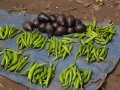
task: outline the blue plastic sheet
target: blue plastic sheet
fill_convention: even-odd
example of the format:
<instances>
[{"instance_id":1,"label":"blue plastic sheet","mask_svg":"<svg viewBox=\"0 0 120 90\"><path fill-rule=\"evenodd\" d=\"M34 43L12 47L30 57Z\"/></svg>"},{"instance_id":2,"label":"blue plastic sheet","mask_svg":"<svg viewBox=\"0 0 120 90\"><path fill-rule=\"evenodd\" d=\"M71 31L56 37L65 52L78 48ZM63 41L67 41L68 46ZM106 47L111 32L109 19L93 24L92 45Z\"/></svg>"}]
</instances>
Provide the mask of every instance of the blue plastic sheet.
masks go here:
<instances>
[{"instance_id":1,"label":"blue plastic sheet","mask_svg":"<svg viewBox=\"0 0 120 90\"><path fill-rule=\"evenodd\" d=\"M90 64L86 63L86 62L84 57L79 57L77 60L77 65L79 68L83 68L88 70L92 70L93 71L91 80L84 86L86 90L97 90L102 85L105 80L107 74L111 72L115 67L117 64L119 60L120 54L120 26L116 26L117 30L117 35L114 36L111 42L107 45L109 48L109 52L106 59L105 60L98 63L97 62L89 63ZM0 26L2 26L6 24L9 24L14 26L18 28L22 28L22 23L26 20L32 20L37 17L36 16L36 15L27 14L21 13L10 13L10 15L7 11L3 10L0 10ZM53 79L51 83L48 88L43 88L46 90L64 90L63 86L62 88L58 79L58 73L65 68L70 64L74 63L74 56L76 52L79 45L79 43L76 44L73 44L72 56L69 56L62 62L61 63L62 59L60 59L54 62L55 65L58 61L58 64L56 70L56 75ZM8 78L24 85L32 88L35 90L40 90L40 88L39 84L31 84L30 81L27 80L27 77L19 75L27 68L28 68L29 64L26 65L26 66L20 73L16 74L12 72L4 72L4 68L0 67L0 75L4 76ZM27 50L23 53L26 54L30 54L29 61L42 62L47 62L49 63L54 57L52 56L48 57L47 52L46 54L45 50L36 50L30 49L32 50ZM18 50L16 43L16 38L17 40L18 35L12 39L8 39L4 41L1 40L0 43L0 48L11 48L15 50ZM100 23L100 25L105 25L105 23ZM2 57L2 55L0 58L1 61ZM93 83L96 82L98 83Z\"/></svg>"}]
</instances>

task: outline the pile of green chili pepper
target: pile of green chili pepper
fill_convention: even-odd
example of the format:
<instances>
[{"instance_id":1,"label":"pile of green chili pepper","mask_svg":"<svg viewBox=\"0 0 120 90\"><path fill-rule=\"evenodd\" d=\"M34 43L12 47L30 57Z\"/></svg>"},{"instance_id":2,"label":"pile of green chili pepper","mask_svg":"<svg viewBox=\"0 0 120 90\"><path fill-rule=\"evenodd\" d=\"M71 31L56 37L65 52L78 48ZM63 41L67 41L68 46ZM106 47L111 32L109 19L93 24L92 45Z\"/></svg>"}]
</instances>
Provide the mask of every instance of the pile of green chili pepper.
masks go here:
<instances>
[{"instance_id":1,"label":"pile of green chili pepper","mask_svg":"<svg viewBox=\"0 0 120 90\"><path fill-rule=\"evenodd\" d=\"M9 38L11 38L15 36L20 33L21 33L21 30L15 28L15 27L7 25L6 25L2 27L0 27L0 39L3 40Z\"/></svg>"},{"instance_id":2,"label":"pile of green chili pepper","mask_svg":"<svg viewBox=\"0 0 120 90\"><path fill-rule=\"evenodd\" d=\"M91 62L95 61L100 62L98 61L104 60L107 55L108 51L108 47L106 46L97 46L92 44L89 44L85 45L80 45L76 54L75 55L75 60L79 55L84 56L86 56L86 58L85 58L87 62Z\"/></svg>"},{"instance_id":3,"label":"pile of green chili pepper","mask_svg":"<svg viewBox=\"0 0 120 90\"><path fill-rule=\"evenodd\" d=\"M69 89L73 87L73 85L76 90L77 90L81 87L82 88L84 84L88 82L91 76L92 72L91 70L79 69L78 70L75 64L72 64L70 65L59 73L59 79L63 87L66 87L66 89Z\"/></svg>"},{"instance_id":4,"label":"pile of green chili pepper","mask_svg":"<svg viewBox=\"0 0 120 90\"><path fill-rule=\"evenodd\" d=\"M54 37L52 37L48 40L48 44L46 46L46 50L48 54L49 57L51 53L53 55L56 57L51 61L54 61L60 58L61 57L64 59L69 53L71 56L72 45L71 45L60 40L53 36Z\"/></svg>"},{"instance_id":5,"label":"pile of green chili pepper","mask_svg":"<svg viewBox=\"0 0 120 90\"><path fill-rule=\"evenodd\" d=\"M24 32L18 37L16 42L17 44L20 49L27 48L32 48L30 47L36 48L40 48L40 49L44 48L45 45L47 41L47 38L46 38L41 34L36 31L32 31L34 32Z\"/></svg>"},{"instance_id":6,"label":"pile of green chili pepper","mask_svg":"<svg viewBox=\"0 0 120 90\"><path fill-rule=\"evenodd\" d=\"M91 24L87 24L87 28L86 37L88 37L89 40L91 38L90 42L91 40L92 42L92 40L96 42L97 43L102 44L106 44L111 40L113 36L116 32L116 28L112 25L114 24L110 24L103 26L98 26L96 21L92 21L94 22ZM88 41L87 43L89 43Z\"/></svg>"},{"instance_id":7,"label":"pile of green chili pepper","mask_svg":"<svg viewBox=\"0 0 120 90\"><path fill-rule=\"evenodd\" d=\"M7 48L2 51L2 52L4 55L1 62L1 66L3 66L6 70L13 71L16 73L23 69L28 62L28 60L27 62L28 56L26 56L22 55L22 51L20 51L18 52L12 49Z\"/></svg>"},{"instance_id":8,"label":"pile of green chili pepper","mask_svg":"<svg viewBox=\"0 0 120 90\"><path fill-rule=\"evenodd\" d=\"M98 35L99 36L95 38L95 42L98 43L102 44L106 44L111 40L113 36L116 32L116 28L111 24L109 24L103 27L100 27L96 28L96 32Z\"/></svg>"},{"instance_id":9,"label":"pile of green chili pepper","mask_svg":"<svg viewBox=\"0 0 120 90\"><path fill-rule=\"evenodd\" d=\"M47 67L46 68L47 63L42 62L44 63L39 63L31 62L29 68L24 71L23 74L23 75L27 76L29 80L33 83L39 83L41 87L45 86L48 87L50 81L55 75L55 70L56 66L54 66L50 63L51 64Z\"/></svg>"}]
</instances>

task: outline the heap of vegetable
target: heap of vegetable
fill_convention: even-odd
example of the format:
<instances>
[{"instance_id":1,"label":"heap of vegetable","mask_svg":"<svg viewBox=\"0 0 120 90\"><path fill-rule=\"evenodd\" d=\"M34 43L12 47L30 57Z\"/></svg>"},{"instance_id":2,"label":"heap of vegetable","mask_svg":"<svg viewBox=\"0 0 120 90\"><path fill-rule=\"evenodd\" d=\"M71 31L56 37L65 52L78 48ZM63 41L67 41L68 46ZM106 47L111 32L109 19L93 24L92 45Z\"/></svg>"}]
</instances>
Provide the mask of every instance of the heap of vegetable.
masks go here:
<instances>
[{"instance_id":1,"label":"heap of vegetable","mask_svg":"<svg viewBox=\"0 0 120 90\"><path fill-rule=\"evenodd\" d=\"M44 63L39 63L31 62L29 68L24 71L23 74L23 75L27 76L29 80L33 83L39 83L41 87L46 86L47 88L49 84L51 79L55 76L55 72L56 66L54 66L50 63L51 64L47 67L46 68L47 63L42 62Z\"/></svg>"},{"instance_id":2,"label":"heap of vegetable","mask_svg":"<svg viewBox=\"0 0 120 90\"><path fill-rule=\"evenodd\" d=\"M6 24L5 26L1 27L0 28L0 40L2 40L14 37L15 36L20 33L21 33L21 30L18 29L12 26Z\"/></svg>"},{"instance_id":3,"label":"heap of vegetable","mask_svg":"<svg viewBox=\"0 0 120 90\"><path fill-rule=\"evenodd\" d=\"M75 60L79 55L82 56L86 56L85 60L86 58L86 62L91 62L95 61L100 62L98 61L104 60L107 55L108 51L108 47L106 46L99 46L91 44L86 44L88 45L80 45L77 52L75 56Z\"/></svg>"},{"instance_id":4,"label":"heap of vegetable","mask_svg":"<svg viewBox=\"0 0 120 90\"><path fill-rule=\"evenodd\" d=\"M28 60L27 62L28 56L26 56L22 55L22 51L20 51L18 52L12 49L7 48L3 50L2 53L3 55L4 53L4 55L0 64L2 65L0 66L3 66L6 70L13 71L16 73L22 70L28 62Z\"/></svg>"},{"instance_id":5,"label":"heap of vegetable","mask_svg":"<svg viewBox=\"0 0 120 90\"><path fill-rule=\"evenodd\" d=\"M45 45L47 41L47 38L46 38L41 34L36 31L32 31L34 32L23 32L17 39L16 43L20 49L27 48L32 48L30 47L36 48L40 48L40 49L44 48Z\"/></svg>"},{"instance_id":6,"label":"heap of vegetable","mask_svg":"<svg viewBox=\"0 0 120 90\"><path fill-rule=\"evenodd\" d=\"M55 56L55 58L52 61L54 61L58 59L61 57L64 59L68 54L71 55L72 45L69 44L71 42L69 41L69 43L68 43L68 41L67 41L69 38L68 39L66 38L67 39L66 42L65 41L62 41L66 39L64 38L60 40L60 39L58 39L55 37L53 36L52 38L48 39L48 44L46 45L46 51L47 51L49 57L50 55L51 54ZM71 40L71 39L70 40ZM72 40L73 40L73 39Z\"/></svg>"},{"instance_id":7,"label":"heap of vegetable","mask_svg":"<svg viewBox=\"0 0 120 90\"><path fill-rule=\"evenodd\" d=\"M66 34L75 33L75 32L78 33L84 32L86 29L85 25L83 24L82 24L81 20L77 19L76 19L71 15L67 16L67 18L64 14L50 15L48 17L48 15L44 13L40 13L39 15L38 13L37 19L34 19L33 22L29 21L27 21L23 22L23 28L28 31L32 31L34 29L32 28L37 28L39 31L45 33L45 31L48 35L48 37L52 37L53 35L57 36L61 36Z\"/></svg>"},{"instance_id":8,"label":"heap of vegetable","mask_svg":"<svg viewBox=\"0 0 120 90\"><path fill-rule=\"evenodd\" d=\"M88 40L86 40L86 43L88 43L92 41L92 42L96 41L95 42L103 45L108 43L112 38L115 33L116 33L116 28L112 25L114 24L110 24L103 26L98 26L96 21L92 21L94 22L91 24L87 24L87 28L86 37L88 37Z\"/></svg>"},{"instance_id":9,"label":"heap of vegetable","mask_svg":"<svg viewBox=\"0 0 120 90\"><path fill-rule=\"evenodd\" d=\"M112 25L114 24L109 24L105 26L98 26L96 21L95 21L91 24L83 24L80 20L75 18L71 15L67 16L67 17L63 14L52 15L48 15L44 13L40 13L39 15L38 13L37 19L34 19L33 22L29 21L25 21L23 24L23 28L27 31L25 31L19 36L18 37L16 43L20 49L29 48L38 48L42 49L46 46L46 50L49 57L51 53L52 55L56 57L51 61L54 61L62 57L63 61L65 59L67 55L71 55L71 53L73 46L70 44L78 42L72 38L78 38L81 43L81 44L78 48L78 50L75 55L76 60L79 55L81 56L85 56L86 62L91 62L96 61L98 62L105 59L108 53L108 47L106 46L102 46L94 45L94 43L105 45L109 43L116 31L116 28ZM62 85L68 89L72 88L73 86L77 90L78 90L80 86L82 88L84 84L88 82L91 76L92 72L91 70L79 69L77 68L75 64L71 64L65 69L59 73L59 79ZM29 68L24 71L22 75L27 76L29 80L33 83L39 83L41 87L46 86L47 88L49 84L51 79L55 76L55 72L56 66L53 66L50 62L50 64L47 68L47 63L41 63L31 62ZM16 73L20 71L26 66L28 57L22 54L24 52L20 51L18 52L14 50L8 48L1 51L0 54L4 54L0 64L2 66L6 69L5 70L13 71ZM11 38L20 33L21 31L17 29L14 27L8 25L4 25L6 26L0 27L0 39L3 40L9 38ZM37 31L48 34L49 39L44 37L45 36ZM61 39L54 37L56 36L61 36L64 35ZM35 27L38 30L34 30ZM27 32L30 31L32 32Z\"/></svg>"},{"instance_id":10,"label":"heap of vegetable","mask_svg":"<svg viewBox=\"0 0 120 90\"><path fill-rule=\"evenodd\" d=\"M79 90L80 86L82 88L84 84L88 82L91 76L92 72L91 70L79 69L77 69L76 65L72 64L70 65L59 73L59 79L63 87L66 87L66 89L69 89L73 87L74 85L75 90Z\"/></svg>"}]
</instances>

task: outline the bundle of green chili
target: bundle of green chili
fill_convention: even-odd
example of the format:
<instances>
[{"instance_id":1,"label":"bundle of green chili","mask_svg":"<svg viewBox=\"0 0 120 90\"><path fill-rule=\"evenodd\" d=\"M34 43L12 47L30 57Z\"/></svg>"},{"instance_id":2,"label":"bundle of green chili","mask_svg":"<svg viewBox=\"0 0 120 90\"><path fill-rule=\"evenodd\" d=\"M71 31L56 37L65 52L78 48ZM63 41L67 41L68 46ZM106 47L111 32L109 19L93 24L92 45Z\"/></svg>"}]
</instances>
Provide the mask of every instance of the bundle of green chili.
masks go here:
<instances>
[{"instance_id":1,"label":"bundle of green chili","mask_svg":"<svg viewBox=\"0 0 120 90\"><path fill-rule=\"evenodd\" d=\"M66 43L61 40L66 40L64 39L60 40L53 36L53 37L49 39L47 45L46 46L46 50L48 54L49 57L51 53L53 55L56 57L51 61L54 61L62 57L64 59L68 54L71 55L72 45L68 44L68 42L66 42ZM72 42L72 41L71 40L71 42Z\"/></svg>"},{"instance_id":2,"label":"bundle of green chili","mask_svg":"<svg viewBox=\"0 0 120 90\"><path fill-rule=\"evenodd\" d=\"M27 48L32 48L30 47L36 48L40 48L40 49L44 48L45 45L47 41L47 38L46 38L41 34L36 31L32 31L34 32L23 32L17 39L16 43L20 49Z\"/></svg>"},{"instance_id":3,"label":"bundle of green chili","mask_svg":"<svg viewBox=\"0 0 120 90\"><path fill-rule=\"evenodd\" d=\"M116 28L112 25L114 24L110 24L103 26L98 26L96 21L92 21L94 22L91 24L87 24L87 28L86 37L88 37L88 39L86 43L89 43L91 41L95 41L96 43L103 44L103 45L108 43L112 38L115 33L116 33ZM89 40L90 39L92 40Z\"/></svg>"},{"instance_id":4,"label":"bundle of green chili","mask_svg":"<svg viewBox=\"0 0 120 90\"><path fill-rule=\"evenodd\" d=\"M2 40L14 37L15 36L20 33L21 33L21 30L18 29L12 26L6 24L5 26L1 27L0 28L0 39Z\"/></svg>"},{"instance_id":5,"label":"bundle of green chili","mask_svg":"<svg viewBox=\"0 0 120 90\"><path fill-rule=\"evenodd\" d=\"M80 45L77 52L75 56L75 60L80 54L80 56L84 56L87 58L85 58L87 62L91 62L96 61L98 62L105 59L107 55L108 51L108 47L106 46L97 46L92 44L88 44L86 45Z\"/></svg>"},{"instance_id":6,"label":"bundle of green chili","mask_svg":"<svg viewBox=\"0 0 120 90\"><path fill-rule=\"evenodd\" d=\"M78 90L81 86L81 89L86 82L87 84L91 76L92 72L91 70L79 69L77 69L76 65L72 64L70 65L59 73L59 79L63 87L66 87L66 89L69 89L73 87L74 85L75 90Z\"/></svg>"},{"instance_id":7,"label":"bundle of green chili","mask_svg":"<svg viewBox=\"0 0 120 90\"><path fill-rule=\"evenodd\" d=\"M41 87L46 86L47 88L49 84L51 79L55 76L55 72L56 66L54 66L50 63L51 64L47 67L46 68L47 63L42 62L44 63L39 63L31 62L29 68L27 69L23 72L23 75L28 76L28 79L33 83L39 83Z\"/></svg>"},{"instance_id":8,"label":"bundle of green chili","mask_svg":"<svg viewBox=\"0 0 120 90\"><path fill-rule=\"evenodd\" d=\"M28 62L28 60L27 62L28 56L26 56L22 55L22 51L20 51L18 52L12 49L7 48L2 51L4 55L1 62L1 66L3 66L6 70L13 71L16 73L22 70Z\"/></svg>"}]
</instances>

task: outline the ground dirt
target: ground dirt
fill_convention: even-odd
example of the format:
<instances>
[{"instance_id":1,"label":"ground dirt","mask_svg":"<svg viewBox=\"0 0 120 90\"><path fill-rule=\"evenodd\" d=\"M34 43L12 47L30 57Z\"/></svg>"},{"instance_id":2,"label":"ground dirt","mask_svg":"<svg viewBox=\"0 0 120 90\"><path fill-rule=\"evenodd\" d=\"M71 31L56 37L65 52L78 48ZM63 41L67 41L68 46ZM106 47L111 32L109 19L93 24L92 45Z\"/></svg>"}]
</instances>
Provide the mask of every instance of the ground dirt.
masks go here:
<instances>
[{"instance_id":1,"label":"ground dirt","mask_svg":"<svg viewBox=\"0 0 120 90\"><path fill-rule=\"evenodd\" d=\"M66 15L72 15L77 18L81 19L83 21L92 21L94 16L98 22L112 22L115 24L120 25L120 0L0 0L0 8L3 9L7 10L11 12L22 12L38 14L40 12L44 12L50 14L59 13L63 13ZM120 90L120 63L119 63L113 72L109 74L104 84L103 85L100 89L101 90ZM22 85L12 81L6 78L2 77L0 77L0 90L30 90L30 89Z\"/></svg>"}]
</instances>

